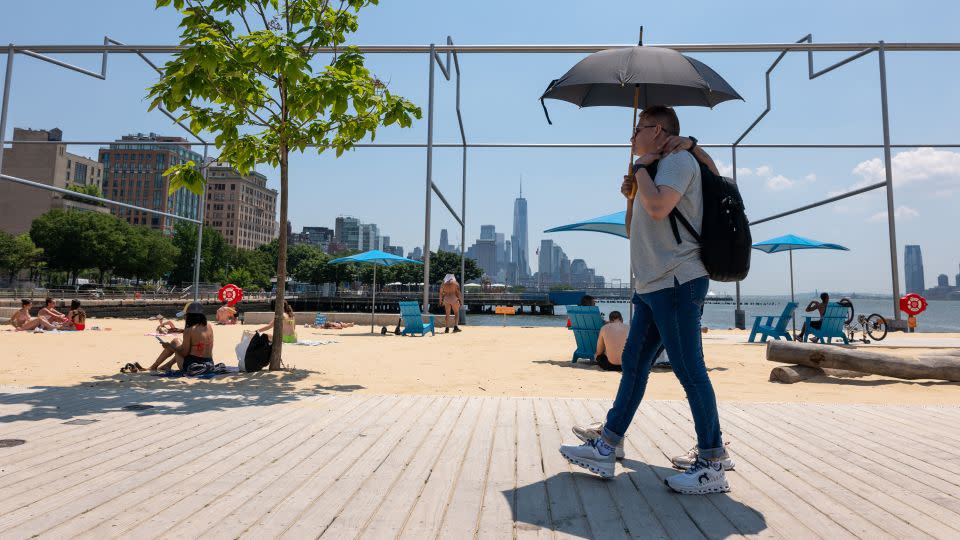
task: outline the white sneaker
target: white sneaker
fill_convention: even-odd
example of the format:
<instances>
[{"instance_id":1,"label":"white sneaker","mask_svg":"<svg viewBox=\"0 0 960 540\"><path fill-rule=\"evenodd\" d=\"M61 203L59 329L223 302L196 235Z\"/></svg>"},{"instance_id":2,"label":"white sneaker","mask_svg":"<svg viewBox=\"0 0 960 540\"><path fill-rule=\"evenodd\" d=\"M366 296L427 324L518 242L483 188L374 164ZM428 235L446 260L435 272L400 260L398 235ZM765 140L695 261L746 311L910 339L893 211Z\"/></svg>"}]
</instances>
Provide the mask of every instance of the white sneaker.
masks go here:
<instances>
[{"instance_id":1,"label":"white sneaker","mask_svg":"<svg viewBox=\"0 0 960 540\"><path fill-rule=\"evenodd\" d=\"M671 461L674 467L683 470L689 469L699 458L699 448L695 445L685 454L673 457L672 456ZM736 464L727 451L726 445L730 443L725 443L724 448L724 453L719 459L725 471L733 470Z\"/></svg>"},{"instance_id":2,"label":"white sneaker","mask_svg":"<svg viewBox=\"0 0 960 540\"><path fill-rule=\"evenodd\" d=\"M700 459L684 472L666 478L664 482L672 490L682 494L703 494L729 492L730 488L725 476L724 470L720 461L708 461Z\"/></svg>"},{"instance_id":3,"label":"white sneaker","mask_svg":"<svg viewBox=\"0 0 960 540\"><path fill-rule=\"evenodd\" d=\"M602 422L595 422L585 426L573 426L572 431L581 441L588 442L594 439L600 438L602 434L603 424ZM623 439L615 448L615 453L616 459L622 459L625 457Z\"/></svg>"},{"instance_id":4,"label":"white sneaker","mask_svg":"<svg viewBox=\"0 0 960 540\"><path fill-rule=\"evenodd\" d=\"M614 451L605 456L597 449L600 439L594 439L584 443L583 445L563 445L559 448L561 455L571 463L589 470L594 473L599 475L604 478L611 478L615 476L615 465L616 461Z\"/></svg>"}]
</instances>

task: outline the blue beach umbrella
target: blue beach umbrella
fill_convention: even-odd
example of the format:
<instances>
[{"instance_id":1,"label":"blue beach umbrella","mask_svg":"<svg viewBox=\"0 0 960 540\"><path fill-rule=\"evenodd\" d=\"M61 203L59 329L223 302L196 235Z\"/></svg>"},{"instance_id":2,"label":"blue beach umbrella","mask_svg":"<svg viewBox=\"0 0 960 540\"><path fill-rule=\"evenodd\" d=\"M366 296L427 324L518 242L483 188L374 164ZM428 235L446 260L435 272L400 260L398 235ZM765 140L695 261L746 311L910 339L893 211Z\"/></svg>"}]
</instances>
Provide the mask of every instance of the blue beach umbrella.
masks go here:
<instances>
[{"instance_id":1,"label":"blue beach umbrella","mask_svg":"<svg viewBox=\"0 0 960 540\"><path fill-rule=\"evenodd\" d=\"M622 211L552 228L545 230L546 233L554 232L577 231L583 231L604 233L625 238L627 238L625 227L625 211Z\"/></svg>"},{"instance_id":2,"label":"blue beach umbrella","mask_svg":"<svg viewBox=\"0 0 960 540\"><path fill-rule=\"evenodd\" d=\"M792 253L794 250L815 249L840 250L849 251L849 248L838 244L823 242L806 238L791 234L781 236L752 244L752 248L768 253L776 253L785 251L789 252L790 270L790 281L791 301L795 301L794 292L793 261ZM794 333L796 332L795 315L793 316L793 327Z\"/></svg>"},{"instance_id":3,"label":"blue beach umbrella","mask_svg":"<svg viewBox=\"0 0 960 540\"><path fill-rule=\"evenodd\" d=\"M340 264L357 263L374 264L373 283L371 305L371 333L374 333L376 281L376 266L392 266L400 264L424 264L420 261L414 260L384 252L380 250L371 250L366 252L354 255L331 260L329 264Z\"/></svg>"}]
</instances>

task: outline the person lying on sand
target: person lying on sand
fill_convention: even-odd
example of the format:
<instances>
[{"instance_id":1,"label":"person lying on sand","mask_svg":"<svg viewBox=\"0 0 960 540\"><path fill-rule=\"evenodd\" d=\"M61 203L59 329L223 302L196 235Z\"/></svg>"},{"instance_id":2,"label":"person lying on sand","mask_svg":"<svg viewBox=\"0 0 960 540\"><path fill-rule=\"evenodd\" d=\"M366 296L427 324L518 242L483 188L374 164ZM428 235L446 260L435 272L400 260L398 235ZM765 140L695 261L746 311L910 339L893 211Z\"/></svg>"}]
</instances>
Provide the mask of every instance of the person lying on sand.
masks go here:
<instances>
[{"instance_id":1,"label":"person lying on sand","mask_svg":"<svg viewBox=\"0 0 960 540\"><path fill-rule=\"evenodd\" d=\"M69 318L64 314L58 311L55 307L55 300L48 296L45 300L45 306L38 311L38 316L45 319L50 323L55 325L69 322Z\"/></svg>"},{"instance_id":2,"label":"person lying on sand","mask_svg":"<svg viewBox=\"0 0 960 540\"><path fill-rule=\"evenodd\" d=\"M185 319L185 327L182 340L176 339L170 342L161 342L163 351L149 369L153 371L171 369L174 364L182 371L187 372L192 364L199 363L213 363L212 354L214 341L212 326L208 325L201 303L192 303L186 308Z\"/></svg>"},{"instance_id":3,"label":"person lying on sand","mask_svg":"<svg viewBox=\"0 0 960 540\"><path fill-rule=\"evenodd\" d=\"M216 319L218 324L237 324L237 310L226 303L225 303L216 311Z\"/></svg>"},{"instance_id":4,"label":"person lying on sand","mask_svg":"<svg viewBox=\"0 0 960 540\"><path fill-rule=\"evenodd\" d=\"M337 330L353 327L355 323L349 322L325 322L320 328L327 329L339 329Z\"/></svg>"},{"instance_id":5,"label":"person lying on sand","mask_svg":"<svg viewBox=\"0 0 960 540\"><path fill-rule=\"evenodd\" d=\"M28 299L21 299L22 305L21 309L15 312L9 321L17 331L33 331L39 328L46 330L55 330L57 327L41 317L32 317L29 312L32 306L32 301Z\"/></svg>"}]
</instances>

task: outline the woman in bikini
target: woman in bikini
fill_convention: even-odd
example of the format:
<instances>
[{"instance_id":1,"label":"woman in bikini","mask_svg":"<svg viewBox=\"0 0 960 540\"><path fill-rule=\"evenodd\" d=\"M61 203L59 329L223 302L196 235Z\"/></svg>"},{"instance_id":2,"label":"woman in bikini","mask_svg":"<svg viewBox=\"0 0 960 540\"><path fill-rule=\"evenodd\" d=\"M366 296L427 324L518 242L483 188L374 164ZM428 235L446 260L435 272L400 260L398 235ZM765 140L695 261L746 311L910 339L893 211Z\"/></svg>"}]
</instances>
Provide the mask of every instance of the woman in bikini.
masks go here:
<instances>
[{"instance_id":1,"label":"woman in bikini","mask_svg":"<svg viewBox=\"0 0 960 540\"><path fill-rule=\"evenodd\" d=\"M212 356L214 341L212 326L208 324L201 304L194 302L187 307L185 317L185 327L182 340L176 339L170 342L160 342L164 350L150 368L151 371L170 369L175 363L180 370L186 372L193 363L213 363Z\"/></svg>"},{"instance_id":2,"label":"woman in bikini","mask_svg":"<svg viewBox=\"0 0 960 540\"><path fill-rule=\"evenodd\" d=\"M68 321L62 328L80 331L85 329L86 314L84 309L82 308L79 300L76 299L72 300L70 310L67 314Z\"/></svg>"},{"instance_id":3,"label":"woman in bikini","mask_svg":"<svg viewBox=\"0 0 960 540\"><path fill-rule=\"evenodd\" d=\"M288 302L284 299L283 310L283 326L282 341L285 343L297 343L295 314ZM272 340L273 321L270 322L257 330L257 331L265 334Z\"/></svg>"},{"instance_id":4,"label":"woman in bikini","mask_svg":"<svg viewBox=\"0 0 960 540\"><path fill-rule=\"evenodd\" d=\"M22 305L21 309L15 312L9 321L17 331L33 331L39 328L46 330L51 330L56 329L56 326L48 322L44 319L40 317L32 317L29 312L32 305L32 301L28 299L22 299Z\"/></svg>"},{"instance_id":5,"label":"woman in bikini","mask_svg":"<svg viewBox=\"0 0 960 540\"><path fill-rule=\"evenodd\" d=\"M449 320L452 312L454 319L453 333L462 332L459 328L459 313L463 300L462 292L453 274L447 274L444 278L443 282L440 288L440 302L445 310L445 316L444 320L445 326L445 333L450 333L450 327Z\"/></svg>"}]
</instances>

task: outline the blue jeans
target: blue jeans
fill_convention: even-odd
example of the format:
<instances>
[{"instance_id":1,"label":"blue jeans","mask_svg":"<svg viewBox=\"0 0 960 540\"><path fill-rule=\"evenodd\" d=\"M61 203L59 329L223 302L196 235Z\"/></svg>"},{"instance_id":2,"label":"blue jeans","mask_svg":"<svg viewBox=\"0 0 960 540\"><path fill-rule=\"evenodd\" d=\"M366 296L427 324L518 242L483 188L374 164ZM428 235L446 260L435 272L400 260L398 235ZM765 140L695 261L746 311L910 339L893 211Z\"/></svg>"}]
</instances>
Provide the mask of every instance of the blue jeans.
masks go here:
<instances>
[{"instance_id":1,"label":"blue jeans","mask_svg":"<svg viewBox=\"0 0 960 540\"><path fill-rule=\"evenodd\" d=\"M702 310L709 283L709 278L704 276L682 284L675 282L674 287L647 293L633 295L634 313L622 356L622 375L616 398L607 416L602 437L613 446L620 443L643 398L653 362L662 342L668 354L673 371L686 392L695 426L700 457L708 459L721 457L724 453L715 395L704 361L700 327Z\"/></svg>"}]
</instances>

